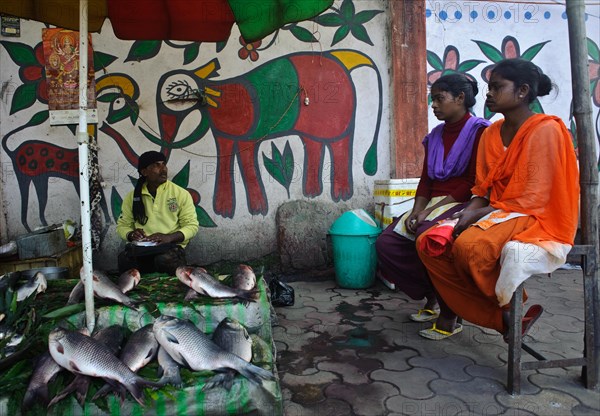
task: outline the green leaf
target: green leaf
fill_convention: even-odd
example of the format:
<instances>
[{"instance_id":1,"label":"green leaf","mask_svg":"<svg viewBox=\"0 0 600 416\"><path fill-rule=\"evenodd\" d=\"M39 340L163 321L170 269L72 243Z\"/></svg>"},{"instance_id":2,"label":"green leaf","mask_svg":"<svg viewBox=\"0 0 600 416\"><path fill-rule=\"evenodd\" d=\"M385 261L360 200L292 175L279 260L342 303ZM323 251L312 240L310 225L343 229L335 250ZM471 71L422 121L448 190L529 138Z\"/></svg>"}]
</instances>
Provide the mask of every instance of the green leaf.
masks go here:
<instances>
[{"instance_id":1,"label":"green leaf","mask_svg":"<svg viewBox=\"0 0 600 416\"><path fill-rule=\"evenodd\" d=\"M189 159L188 161L184 167L174 176L172 182L183 188L187 188L189 183L190 163Z\"/></svg>"},{"instance_id":2,"label":"green leaf","mask_svg":"<svg viewBox=\"0 0 600 416\"><path fill-rule=\"evenodd\" d=\"M0 43L4 46L12 60L19 66L28 66L33 65L40 66L35 56L33 48L27 44L16 42L0 41Z\"/></svg>"},{"instance_id":3,"label":"green leaf","mask_svg":"<svg viewBox=\"0 0 600 416\"><path fill-rule=\"evenodd\" d=\"M93 56L94 60L93 63L95 72L100 72L98 71L104 70L112 63L118 58L112 55L97 51L94 51Z\"/></svg>"},{"instance_id":4,"label":"green leaf","mask_svg":"<svg viewBox=\"0 0 600 416\"><path fill-rule=\"evenodd\" d=\"M120 97L121 97L121 94L117 93L106 93L96 97L97 101L109 103L114 101Z\"/></svg>"},{"instance_id":5,"label":"green leaf","mask_svg":"<svg viewBox=\"0 0 600 416\"><path fill-rule=\"evenodd\" d=\"M160 146L162 146L164 145L163 141L159 138L155 136L149 132L145 130L141 127L139 127L140 130L144 135L147 139L156 144Z\"/></svg>"},{"instance_id":6,"label":"green leaf","mask_svg":"<svg viewBox=\"0 0 600 416\"><path fill-rule=\"evenodd\" d=\"M330 27L334 27L341 26L344 22L340 15L336 13L325 13L327 14L320 15L312 19L317 23L323 26Z\"/></svg>"},{"instance_id":7,"label":"green leaf","mask_svg":"<svg viewBox=\"0 0 600 416\"><path fill-rule=\"evenodd\" d=\"M356 25L358 26L352 26L351 31L351 32L355 38L364 42L372 46L373 46L373 44L364 26Z\"/></svg>"},{"instance_id":8,"label":"green leaf","mask_svg":"<svg viewBox=\"0 0 600 416\"><path fill-rule=\"evenodd\" d=\"M282 167L282 159L280 151L274 143L275 142L271 142L271 146L272 156L273 163L279 167Z\"/></svg>"},{"instance_id":9,"label":"green leaf","mask_svg":"<svg viewBox=\"0 0 600 416\"><path fill-rule=\"evenodd\" d=\"M227 45L227 41L223 41L225 42L217 42L216 45L216 52L218 53L222 51L226 46Z\"/></svg>"},{"instance_id":10,"label":"green leaf","mask_svg":"<svg viewBox=\"0 0 600 416\"><path fill-rule=\"evenodd\" d=\"M343 40L348 34L350 31L348 26L343 26L336 30L336 31L333 38L331 46L332 46Z\"/></svg>"},{"instance_id":11,"label":"green leaf","mask_svg":"<svg viewBox=\"0 0 600 416\"><path fill-rule=\"evenodd\" d=\"M365 10L367 11L362 11L356 14L354 18L354 23L357 24L363 24L369 21L373 18L378 14L384 12L381 10Z\"/></svg>"},{"instance_id":12,"label":"green leaf","mask_svg":"<svg viewBox=\"0 0 600 416\"><path fill-rule=\"evenodd\" d=\"M123 107L122 109L110 111L106 118L106 122L110 124L112 124L125 119L130 116L130 108L128 107Z\"/></svg>"},{"instance_id":13,"label":"green leaf","mask_svg":"<svg viewBox=\"0 0 600 416\"><path fill-rule=\"evenodd\" d=\"M135 61L141 61L149 59L157 55L160 50L163 41L152 41L144 40L142 41L135 41L130 49L127 57L124 62Z\"/></svg>"},{"instance_id":14,"label":"green leaf","mask_svg":"<svg viewBox=\"0 0 600 416\"><path fill-rule=\"evenodd\" d=\"M478 46L485 56L495 63L499 62L504 59L504 57L500 50L489 44L485 42L481 41L473 40Z\"/></svg>"},{"instance_id":15,"label":"green leaf","mask_svg":"<svg viewBox=\"0 0 600 416\"><path fill-rule=\"evenodd\" d=\"M434 70L443 70L443 63L441 59L438 55L431 51L427 50L426 55L427 62L432 66Z\"/></svg>"},{"instance_id":16,"label":"green leaf","mask_svg":"<svg viewBox=\"0 0 600 416\"><path fill-rule=\"evenodd\" d=\"M305 42L311 43L318 42L318 41L312 32L311 32L305 28L295 25L291 27L290 32L299 40Z\"/></svg>"},{"instance_id":17,"label":"green leaf","mask_svg":"<svg viewBox=\"0 0 600 416\"><path fill-rule=\"evenodd\" d=\"M184 50L184 60L183 64L185 65L190 63L194 61L198 56L199 52L200 44L199 42L195 42L188 45L186 46Z\"/></svg>"},{"instance_id":18,"label":"green leaf","mask_svg":"<svg viewBox=\"0 0 600 416\"><path fill-rule=\"evenodd\" d=\"M596 62L596 63L600 63L600 50L598 46L592 39L588 38L587 37L587 41L588 53L592 60Z\"/></svg>"},{"instance_id":19,"label":"green leaf","mask_svg":"<svg viewBox=\"0 0 600 416\"><path fill-rule=\"evenodd\" d=\"M458 72L467 72L475 67L481 63L483 63L486 61L476 60L467 60L463 62L462 62L457 69Z\"/></svg>"},{"instance_id":20,"label":"green leaf","mask_svg":"<svg viewBox=\"0 0 600 416\"><path fill-rule=\"evenodd\" d=\"M542 42L535 45L534 45L525 51L521 56L521 58L530 61L532 61L535 56L539 53L546 43L551 42L549 41L545 41L547 42Z\"/></svg>"},{"instance_id":21,"label":"green leaf","mask_svg":"<svg viewBox=\"0 0 600 416\"><path fill-rule=\"evenodd\" d=\"M340 8L340 11L343 17L346 21L351 21L353 16L355 15L355 8L352 0L344 0Z\"/></svg>"},{"instance_id":22,"label":"green leaf","mask_svg":"<svg viewBox=\"0 0 600 416\"><path fill-rule=\"evenodd\" d=\"M10 115L29 107L33 105L37 98L37 83L26 83L28 84L23 84L18 87L17 88L14 93L11 105Z\"/></svg>"},{"instance_id":23,"label":"green leaf","mask_svg":"<svg viewBox=\"0 0 600 416\"><path fill-rule=\"evenodd\" d=\"M196 206L195 208L196 210L196 214L199 222L199 226L207 228L212 228L217 227L217 225L203 208L199 206Z\"/></svg>"},{"instance_id":24,"label":"green leaf","mask_svg":"<svg viewBox=\"0 0 600 416\"><path fill-rule=\"evenodd\" d=\"M134 102L130 104L131 111L130 114L130 119L132 124L135 125L139 116L139 108L137 104L137 103Z\"/></svg>"},{"instance_id":25,"label":"green leaf","mask_svg":"<svg viewBox=\"0 0 600 416\"><path fill-rule=\"evenodd\" d=\"M117 190L115 186L113 186L111 192L111 206L113 217L115 220L119 218L121 214L122 204L122 199Z\"/></svg>"},{"instance_id":26,"label":"green leaf","mask_svg":"<svg viewBox=\"0 0 600 416\"><path fill-rule=\"evenodd\" d=\"M42 318L51 319L62 318L67 317L85 310L85 303L80 303L78 304L74 304L63 307L52 311L42 315Z\"/></svg>"},{"instance_id":27,"label":"green leaf","mask_svg":"<svg viewBox=\"0 0 600 416\"><path fill-rule=\"evenodd\" d=\"M283 172L280 166L276 164L273 160L268 158L263 151L263 161L266 169L273 178L282 185L285 186L285 180Z\"/></svg>"},{"instance_id":28,"label":"green leaf","mask_svg":"<svg viewBox=\"0 0 600 416\"><path fill-rule=\"evenodd\" d=\"M49 116L49 112L48 110L44 110L37 113L33 116L27 124L28 127L39 125L48 120Z\"/></svg>"},{"instance_id":29,"label":"green leaf","mask_svg":"<svg viewBox=\"0 0 600 416\"><path fill-rule=\"evenodd\" d=\"M539 114L543 114L544 112L543 108L541 104L537 98L536 100L532 102L529 106L530 109L534 112Z\"/></svg>"}]
</instances>

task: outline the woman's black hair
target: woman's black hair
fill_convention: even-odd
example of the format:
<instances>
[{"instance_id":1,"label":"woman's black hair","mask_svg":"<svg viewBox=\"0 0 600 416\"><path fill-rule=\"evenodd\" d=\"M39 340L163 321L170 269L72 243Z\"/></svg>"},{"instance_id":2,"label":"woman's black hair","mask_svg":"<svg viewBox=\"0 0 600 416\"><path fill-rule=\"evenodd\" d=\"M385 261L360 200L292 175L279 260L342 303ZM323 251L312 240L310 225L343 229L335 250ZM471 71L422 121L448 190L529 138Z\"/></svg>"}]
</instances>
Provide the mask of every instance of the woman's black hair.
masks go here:
<instances>
[{"instance_id":1,"label":"woman's black hair","mask_svg":"<svg viewBox=\"0 0 600 416\"><path fill-rule=\"evenodd\" d=\"M475 97L478 93L478 89L477 82L468 78L464 74L455 73L446 75L439 78L432 84L431 89L435 88L451 93L453 97L458 97L459 93L464 93L464 102L466 110L468 110L475 105L476 101Z\"/></svg>"},{"instance_id":2,"label":"woman's black hair","mask_svg":"<svg viewBox=\"0 0 600 416\"><path fill-rule=\"evenodd\" d=\"M505 79L514 82L516 89L526 84L529 86L529 93L527 99L529 103L533 102L538 96L543 96L548 95L555 86L547 75L545 75L539 67L531 62L523 59L516 58L514 59L508 59L501 61L492 68L492 73L495 73Z\"/></svg>"},{"instance_id":3,"label":"woman's black hair","mask_svg":"<svg viewBox=\"0 0 600 416\"><path fill-rule=\"evenodd\" d=\"M139 224L145 225L148 219L145 211L145 207L142 200L142 188L146 180L145 176L140 175L134 190L133 199L132 211L135 219Z\"/></svg>"}]
</instances>

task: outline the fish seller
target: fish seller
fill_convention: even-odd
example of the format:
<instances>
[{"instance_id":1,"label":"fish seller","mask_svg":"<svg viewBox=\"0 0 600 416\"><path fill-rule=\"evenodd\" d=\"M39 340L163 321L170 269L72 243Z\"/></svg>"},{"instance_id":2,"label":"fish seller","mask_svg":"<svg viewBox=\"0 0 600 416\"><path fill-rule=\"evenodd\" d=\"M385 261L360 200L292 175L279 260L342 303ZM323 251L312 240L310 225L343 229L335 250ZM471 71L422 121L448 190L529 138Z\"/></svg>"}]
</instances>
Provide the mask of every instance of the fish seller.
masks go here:
<instances>
[{"instance_id":1,"label":"fish seller","mask_svg":"<svg viewBox=\"0 0 600 416\"><path fill-rule=\"evenodd\" d=\"M198 231L199 225L193 200L189 192L167 179L168 172L166 156L158 151L149 151L142 154L138 161L138 171L140 176L134 190L127 194L123 201L121 214L117 222L116 230L119 236L127 242L125 249L118 255L118 267L120 273L135 267L143 273L158 272L174 275L176 268L187 264L186 259L185 248Z\"/></svg>"}]
</instances>

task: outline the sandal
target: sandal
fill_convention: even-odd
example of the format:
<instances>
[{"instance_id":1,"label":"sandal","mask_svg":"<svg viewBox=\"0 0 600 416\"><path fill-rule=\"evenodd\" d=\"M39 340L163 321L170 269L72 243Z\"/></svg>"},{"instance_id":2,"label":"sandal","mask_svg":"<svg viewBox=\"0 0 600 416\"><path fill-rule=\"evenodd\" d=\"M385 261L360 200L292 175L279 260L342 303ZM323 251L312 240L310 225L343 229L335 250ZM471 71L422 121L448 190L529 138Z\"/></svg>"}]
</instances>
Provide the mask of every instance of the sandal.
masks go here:
<instances>
[{"instance_id":1,"label":"sandal","mask_svg":"<svg viewBox=\"0 0 600 416\"><path fill-rule=\"evenodd\" d=\"M426 322L430 321L435 320L437 319L439 315L439 311L430 309L419 309L417 314L410 314L409 317L412 321L417 322Z\"/></svg>"},{"instance_id":2,"label":"sandal","mask_svg":"<svg viewBox=\"0 0 600 416\"><path fill-rule=\"evenodd\" d=\"M455 329L451 332L445 331L437 328L435 322L431 328L419 331L419 333L422 337L434 340L442 340L462 332L463 328L462 324L456 324Z\"/></svg>"},{"instance_id":3,"label":"sandal","mask_svg":"<svg viewBox=\"0 0 600 416\"><path fill-rule=\"evenodd\" d=\"M523 317L522 322L522 329L521 333L523 338L526 335L533 325L539 318L543 312L543 308L540 304L535 304L530 307L527 311ZM504 341L508 343L508 331L503 335Z\"/></svg>"}]
</instances>

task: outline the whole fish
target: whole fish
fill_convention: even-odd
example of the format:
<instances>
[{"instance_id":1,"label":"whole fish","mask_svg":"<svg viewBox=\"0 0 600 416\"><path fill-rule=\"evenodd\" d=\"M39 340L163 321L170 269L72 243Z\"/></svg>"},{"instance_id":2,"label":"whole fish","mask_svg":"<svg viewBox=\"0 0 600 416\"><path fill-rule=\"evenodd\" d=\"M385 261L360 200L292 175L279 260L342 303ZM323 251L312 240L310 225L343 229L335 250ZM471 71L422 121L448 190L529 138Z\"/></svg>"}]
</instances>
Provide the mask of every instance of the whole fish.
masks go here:
<instances>
[{"instance_id":1,"label":"whole fish","mask_svg":"<svg viewBox=\"0 0 600 416\"><path fill-rule=\"evenodd\" d=\"M143 394L142 387L146 386L161 387L157 383L141 378L130 369L114 355L108 347L94 339L75 332L60 328L56 328L49 333L49 351L56 362L62 367L77 374L81 374L113 380L122 384L132 395L137 402L143 406Z\"/></svg>"},{"instance_id":2,"label":"whole fish","mask_svg":"<svg viewBox=\"0 0 600 416\"><path fill-rule=\"evenodd\" d=\"M245 327L237 320L228 318L224 318L219 324L215 330L212 336L213 341L219 346L225 350L237 355L249 363L252 357L252 340ZM206 382L203 390L218 386L222 386L230 391L235 375L235 371L228 369L228 370L214 376Z\"/></svg>"},{"instance_id":3,"label":"whole fish","mask_svg":"<svg viewBox=\"0 0 600 416\"><path fill-rule=\"evenodd\" d=\"M75 286L70 293L67 303L68 305L80 303L84 300L85 293L84 292L84 285L83 281L80 280Z\"/></svg>"},{"instance_id":4,"label":"whole fish","mask_svg":"<svg viewBox=\"0 0 600 416\"><path fill-rule=\"evenodd\" d=\"M176 275L181 282L190 287L199 293L214 298L239 298L246 301L254 301L258 292L234 288L227 286L223 284L206 272L206 270L200 267L195 267L183 266L176 269Z\"/></svg>"},{"instance_id":5,"label":"whole fish","mask_svg":"<svg viewBox=\"0 0 600 416\"><path fill-rule=\"evenodd\" d=\"M134 309L136 309L134 301L123 293L115 283L111 281L109 277L105 273L98 270L94 270L92 280L94 295L100 298L106 299L110 299L125 305ZM84 277L80 275L81 278Z\"/></svg>"},{"instance_id":6,"label":"whole fish","mask_svg":"<svg viewBox=\"0 0 600 416\"><path fill-rule=\"evenodd\" d=\"M35 275L28 279L28 281L17 289L17 301L22 301L27 298L34 293L39 293L44 292L47 288L47 281L44 274L41 272L37 272Z\"/></svg>"},{"instance_id":7,"label":"whole fish","mask_svg":"<svg viewBox=\"0 0 600 416\"><path fill-rule=\"evenodd\" d=\"M158 371L158 375L161 379L157 382L162 385L170 384L180 388L183 384L180 373L179 365L169 354L161 345L160 347L157 356L159 366Z\"/></svg>"},{"instance_id":8,"label":"whole fish","mask_svg":"<svg viewBox=\"0 0 600 416\"><path fill-rule=\"evenodd\" d=\"M62 369L54 360L51 356L49 352L45 352L39 359L35 366L26 391L24 397L22 405L22 413L25 414L36 402L45 407L48 403L48 385Z\"/></svg>"},{"instance_id":9,"label":"whole fish","mask_svg":"<svg viewBox=\"0 0 600 416\"><path fill-rule=\"evenodd\" d=\"M131 335L118 358L134 372L136 372L146 365L156 357L159 347L153 332L153 325L149 324L136 331ZM92 400L102 397L112 390L112 386L106 383L96 394Z\"/></svg>"},{"instance_id":10,"label":"whole fish","mask_svg":"<svg viewBox=\"0 0 600 416\"><path fill-rule=\"evenodd\" d=\"M158 342L175 361L195 371L208 370L233 369L247 378L254 383L261 385L263 380L274 380L275 378L272 373L245 361L238 356L221 348L189 321L182 320L171 316L162 315L155 320L153 329Z\"/></svg>"},{"instance_id":11,"label":"whole fish","mask_svg":"<svg viewBox=\"0 0 600 416\"><path fill-rule=\"evenodd\" d=\"M124 272L120 275L118 279L117 284L119 288L124 294L130 291L138 285L141 279L141 275L138 269L133 268Z\"/></svg>"},{"instance_id":12,"label":"whole fish","mask_svg":"<svg viewBox=\"0 0 600 416\"><path fill-rule=\"evenodd\" d=\"M76 374L76 375L72 382L54 397L47 406L50 407L74 392L76 398L79 404L84 407L88 389L92 378L86 375ZM107 346L115 356L119 351L125 335L125 331L124 328L118 325L114 325L100 329L93 334L92 338Z\"/></svg>"},{"instance_id":13,"label":"whole fish","mask_svg":"<svg viewBox=\"0 0 600 416\"><path fill-rule=\"evenodd\" d=\"M254 290L256 287L256 276L251 266L240 264L233 275L232 280L232 287L245 290Z\"/></svg>"}]
</instances>

